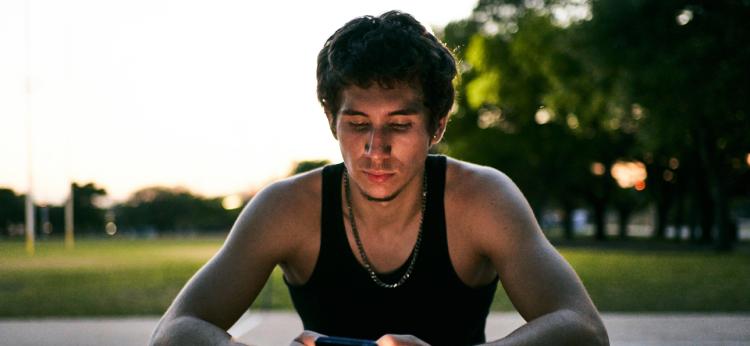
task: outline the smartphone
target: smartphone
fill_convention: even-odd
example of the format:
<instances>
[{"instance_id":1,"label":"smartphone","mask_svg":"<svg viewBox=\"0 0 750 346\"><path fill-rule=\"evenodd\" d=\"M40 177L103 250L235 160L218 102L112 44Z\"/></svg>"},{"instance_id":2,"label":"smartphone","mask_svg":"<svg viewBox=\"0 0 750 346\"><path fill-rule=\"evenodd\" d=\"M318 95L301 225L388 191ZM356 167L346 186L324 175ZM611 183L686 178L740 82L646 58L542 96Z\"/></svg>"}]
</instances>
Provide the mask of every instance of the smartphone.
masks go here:
<instances>
[{"instance_id":1,"label":"smartphone","mask_svg":"<svg viewBox=\"0 0 750 346\"><path fill-rule=\"evenodd\" d=\"M377 346L376 342L372 340L361 339L341 337L334 337L327 336L323 337L318 337L315 342L315 346Z\"/></svg>"}]
</instances>

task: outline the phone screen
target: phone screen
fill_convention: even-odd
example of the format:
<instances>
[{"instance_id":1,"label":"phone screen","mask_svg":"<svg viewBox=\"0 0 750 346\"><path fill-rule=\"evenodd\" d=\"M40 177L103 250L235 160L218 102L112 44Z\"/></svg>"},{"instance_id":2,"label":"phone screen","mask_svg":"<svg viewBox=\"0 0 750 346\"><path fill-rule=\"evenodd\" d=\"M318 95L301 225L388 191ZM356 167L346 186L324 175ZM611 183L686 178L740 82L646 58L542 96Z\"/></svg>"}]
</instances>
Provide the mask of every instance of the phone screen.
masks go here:
<instances>
[{"instance_id":1,"label":"phone screen","mask_svg":"<svg viewBox=\"0 0 750 346\"><path fill-rule=\"evenodd\" d=\"M320 337L316 339L315 344L317 346L373 346L377 346L376 342L371 340L350 338L340 337Z\"/></svg>"}]
</instances>

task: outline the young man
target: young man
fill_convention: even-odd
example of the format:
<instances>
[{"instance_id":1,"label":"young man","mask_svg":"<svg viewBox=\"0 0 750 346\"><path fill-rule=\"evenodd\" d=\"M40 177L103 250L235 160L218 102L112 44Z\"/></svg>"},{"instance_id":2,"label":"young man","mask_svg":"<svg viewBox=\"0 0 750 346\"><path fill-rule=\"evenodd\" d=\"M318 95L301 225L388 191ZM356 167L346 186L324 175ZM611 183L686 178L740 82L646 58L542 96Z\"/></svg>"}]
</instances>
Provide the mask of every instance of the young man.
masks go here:
<instances>
[{"instance_id":1,"label":"young man","mask_svg":"<svg viewBox=\"0 0 750 346\"><path fill-rule=\"evenodd\" d=\"M524 197L510 179L497 170L427 153L431 146L439 142L445 130L454 94L455 61L451 53L413 17L399 12L389 12L377 17L356 18L337 31L325 44L318 57L318 95L345 162L274 183L261 191L243 211L220 252L190 280L161 320L152 338L153 344L233 344L227 330L255 299L275 266L280 264L294 304L306 329L292 344L314 345L316 337L326 335L377 340L379 345L465 345L485 343L484 324L499 280L515 307L528 323L493 345L548 344L600 345L608 343L606 332L596 309L574 271L544 238Z\"/></svg>"}]
</instances>

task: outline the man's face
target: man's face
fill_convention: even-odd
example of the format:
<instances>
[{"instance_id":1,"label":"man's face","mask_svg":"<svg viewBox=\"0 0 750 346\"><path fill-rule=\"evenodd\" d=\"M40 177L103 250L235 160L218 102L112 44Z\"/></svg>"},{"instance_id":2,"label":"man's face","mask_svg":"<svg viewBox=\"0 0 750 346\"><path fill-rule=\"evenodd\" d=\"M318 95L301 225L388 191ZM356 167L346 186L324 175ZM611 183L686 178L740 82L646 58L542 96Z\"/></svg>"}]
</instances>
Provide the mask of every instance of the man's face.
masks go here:
<instances>
[{"instance_id":1,"label":"man's face","mask_svg":"<svg viewBox=\"0 0 750 346\"><path fill-rule=\"evenodd\" d=\"M335 124L330 124L335 128L343 158L353 184L353 189L358 190L370 200L385 201L395 198L404 187L422 174L426 156L433 139L427 130L427 114L420 94L408 85L400 84L390 89L385 89L375 83L366 89L355 86L348 87L342 91L341 105L338 111ZM329 122L333 121L329 114Z\"/></svg>"}]
</instances>

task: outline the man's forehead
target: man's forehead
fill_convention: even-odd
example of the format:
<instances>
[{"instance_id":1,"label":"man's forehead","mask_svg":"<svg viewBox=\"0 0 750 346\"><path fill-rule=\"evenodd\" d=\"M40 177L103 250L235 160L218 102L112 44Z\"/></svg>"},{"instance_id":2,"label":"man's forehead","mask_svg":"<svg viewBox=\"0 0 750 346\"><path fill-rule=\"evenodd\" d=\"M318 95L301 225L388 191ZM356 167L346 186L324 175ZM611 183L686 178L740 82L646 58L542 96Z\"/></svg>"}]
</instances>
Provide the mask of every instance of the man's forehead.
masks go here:
<instances>
[{"instance_id":1,"label":"man's forehead","mask_svg":"<svg viewBox=\"0 0 750 346\"><path fill-rule=\"evenodd\" d=\"M423 98L420 91L415 88L404 83L400 83L392 86L381 86L376 83L372 83L369 87L364 87L353 85L345 87L342 91L341 98L341 110L348 109L355 109L359 107L386 106L390 107L407 108L417 111L422 111L424 107Z\"/></svg>"}]
</instances>

